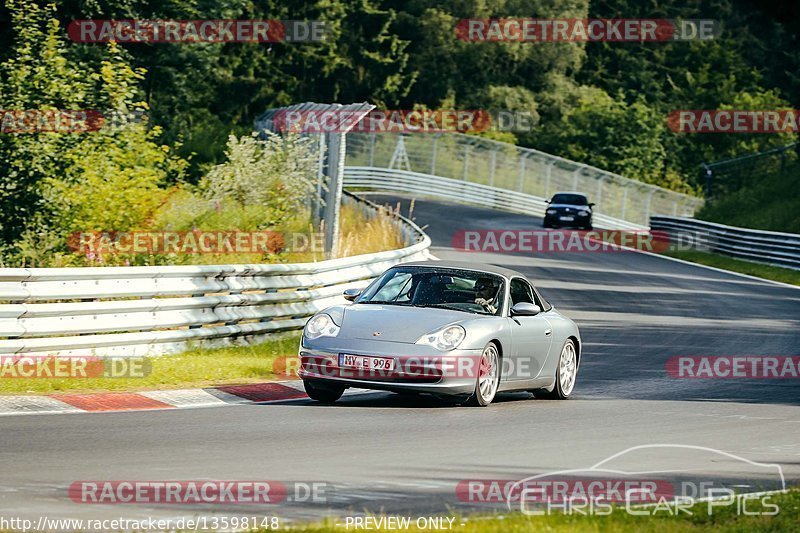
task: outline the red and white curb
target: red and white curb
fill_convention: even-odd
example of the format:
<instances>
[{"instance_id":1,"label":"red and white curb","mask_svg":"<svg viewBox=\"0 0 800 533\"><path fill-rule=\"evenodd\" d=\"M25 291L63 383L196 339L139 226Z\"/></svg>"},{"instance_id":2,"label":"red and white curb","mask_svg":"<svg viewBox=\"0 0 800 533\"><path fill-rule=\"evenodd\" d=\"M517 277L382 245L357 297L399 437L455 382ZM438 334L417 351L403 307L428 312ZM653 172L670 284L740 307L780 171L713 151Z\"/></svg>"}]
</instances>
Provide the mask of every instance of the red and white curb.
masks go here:
<instances>
[{"instance_id":1,"label":"red and white curb","mask_svg":"<svg viewBox=\"0 0 800 533\"><path fill-rule=\"evenodd\" d=\"M155 410L210 407L308 399L300 380L221 386L210 388L130 392L111 392L78 394L66 393L37 396L0 396L0 416L35 414L49 414ZM344 396L372 392L362 389L347 389Z\"/></svg>"}]
</instances>

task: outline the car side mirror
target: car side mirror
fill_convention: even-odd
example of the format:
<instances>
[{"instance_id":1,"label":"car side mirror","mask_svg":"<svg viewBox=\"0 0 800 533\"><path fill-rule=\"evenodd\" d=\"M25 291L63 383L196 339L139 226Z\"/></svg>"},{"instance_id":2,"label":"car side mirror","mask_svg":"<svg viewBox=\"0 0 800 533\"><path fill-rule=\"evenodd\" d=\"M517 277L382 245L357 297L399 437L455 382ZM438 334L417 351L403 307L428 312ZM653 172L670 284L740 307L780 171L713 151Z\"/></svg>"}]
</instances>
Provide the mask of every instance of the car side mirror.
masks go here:
<instances>
[{"instance_id":1,"label":"car side mirror","mask_svg":"<svg viewBox=\"0 0 800 533\"><path fill-rule=\"evenodd\" d=\"M545 201L546 204L550 204L551 202L552 201L548 199L546 200Z\"/></svg>"},{"instance_id":2,"label":"car side mirror","mask_svg":"<svg viewBox=\"0 0 800 533\"><path fill-rule=\"evenodd\" d=\"M348 301L352 302L360 296L362 290L357 288L350 288L343 291L343 297Z\"/></svg>"},{"instance_id":3,"label":"car side mirror","mask_svg":"<svg viewBox=\"0 0 800 533\"><path fill-rule=\"evenodd\" d=\"M587 204L589 205L587 206L591 207L595 206L595 203L591 202Z\"/></svg>"},{"instance_id":4,"label":"car side mirror","mask_svg":"<svg viewBox=\"0 0 800 533\"><path fill-rule=\"evenodd\" d=\"M535 316L541 312L541 308L537 305L531 303L525 302L520 302L512 306L511 311L511 316Z\"/></svg>"}]
</instances>

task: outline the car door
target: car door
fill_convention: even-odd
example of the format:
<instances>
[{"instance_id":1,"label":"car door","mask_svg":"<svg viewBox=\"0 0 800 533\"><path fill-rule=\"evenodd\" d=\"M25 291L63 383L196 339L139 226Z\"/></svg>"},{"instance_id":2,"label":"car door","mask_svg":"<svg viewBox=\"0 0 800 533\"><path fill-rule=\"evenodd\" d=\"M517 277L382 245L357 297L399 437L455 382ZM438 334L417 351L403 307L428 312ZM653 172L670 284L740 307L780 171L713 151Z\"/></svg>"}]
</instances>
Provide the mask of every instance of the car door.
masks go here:
<instances>
[{"instance_id":1,"label":"car door","mask_svg":"<svg viewBox=\"0 0 800 533\"><path fill-rule=\"evenodd\" d=\"M537 378L547 358L552 340L552 326L542 313L534 316L509 316L512 344L512 360L513 368L509 368L509 380L523 380ZM511 308L514 304L522 302L536 303L533 297L533 291L529 283L524 278L512 278L510 285Z\"/></svg>"}]
</instances>

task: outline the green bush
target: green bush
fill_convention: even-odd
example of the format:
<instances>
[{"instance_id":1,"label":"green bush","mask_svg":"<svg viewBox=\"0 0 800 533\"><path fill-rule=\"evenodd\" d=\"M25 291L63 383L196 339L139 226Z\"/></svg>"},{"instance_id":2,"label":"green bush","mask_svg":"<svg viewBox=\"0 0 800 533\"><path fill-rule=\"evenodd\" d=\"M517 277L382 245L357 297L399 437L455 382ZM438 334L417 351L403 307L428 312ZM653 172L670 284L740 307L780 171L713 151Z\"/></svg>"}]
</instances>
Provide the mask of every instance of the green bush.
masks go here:
<instances>
[{"instance_id":1,"label":"green bush","mask_svg":"<svg viewBox=\"0 0 800 533\"><path fill-rule=\"evenodd\" d=\"M750 183L742 189L710 200L696 216L701 219L728 225L782 232L800 233L800 196L796 193L800 185L800 164L794 164L782 172L750 176Z\"/></svg>"},{"instance_id":2,"label":"green bush","mask_svg":"<svg viewBox=\"0 0 800 533\"><path fill-rule=\"evenodd\" d=\"M0 232L3 240L2 263L18 266L57 266L80 263L79 259L71 256L67 243L72 232L126 230L143 226L165 199L163 185L180 179L186 167L186 161L172 155L169 147L158 144L159 128L149 129L146 122L106 125L99 130L79 133L39 132L0 136ZM53 6L41 7L35 2L9 2L14 30L13 54L0 66L4 81L0 95L0 109L43 110L93 110L105 115L133 116L147 108L140 95L139 85L145 72L130 66L125 53L112 42L104 48L98 61L76 61L66 44Z\"/></svg>"},{"instance_id":3,"label":"green bush","mask_svg":"<svg viewBox=\"0 0 800 533\"><path fill-rule=\"evenodd\" d=\"M256 205L268 208L276 218L277 224L302 207L308 195L312 193L316 184L317 154L312 150L308 139L295 135L280 136L268 133L267 140L258 139L255 133L249 136L229 137L226 153L227 161L214 167L200 183L200 189L205 198L221 201L228 198L243 207Z\"/></svg>"}]
</instances>

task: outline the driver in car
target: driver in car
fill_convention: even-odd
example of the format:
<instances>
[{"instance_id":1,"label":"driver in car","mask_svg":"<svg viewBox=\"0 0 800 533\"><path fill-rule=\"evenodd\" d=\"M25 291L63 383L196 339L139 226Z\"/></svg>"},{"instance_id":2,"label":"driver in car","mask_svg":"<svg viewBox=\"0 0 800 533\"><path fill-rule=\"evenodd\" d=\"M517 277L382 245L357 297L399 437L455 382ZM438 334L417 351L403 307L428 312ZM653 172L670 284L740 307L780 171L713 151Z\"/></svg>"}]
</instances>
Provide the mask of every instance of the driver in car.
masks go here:
<instances>
[{"instance_id":1,"label":"driver in car","mask_svg":"<svg viewBox=\"0 0 800 533\"><path fill-rule=\"evenodd\" d=\"M495 314L497 311L497 302L499 294L499 283L494 279L486 277L478 279L475 284L476 296L475 303L482 306L487 311L491 314Z\"/></svg>"}]
</instances>

